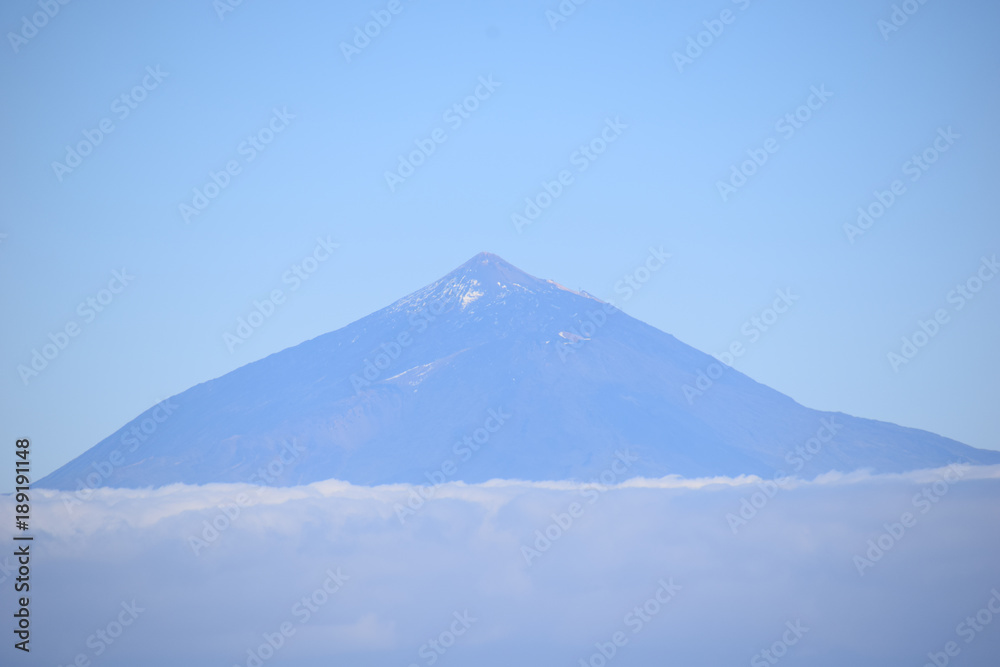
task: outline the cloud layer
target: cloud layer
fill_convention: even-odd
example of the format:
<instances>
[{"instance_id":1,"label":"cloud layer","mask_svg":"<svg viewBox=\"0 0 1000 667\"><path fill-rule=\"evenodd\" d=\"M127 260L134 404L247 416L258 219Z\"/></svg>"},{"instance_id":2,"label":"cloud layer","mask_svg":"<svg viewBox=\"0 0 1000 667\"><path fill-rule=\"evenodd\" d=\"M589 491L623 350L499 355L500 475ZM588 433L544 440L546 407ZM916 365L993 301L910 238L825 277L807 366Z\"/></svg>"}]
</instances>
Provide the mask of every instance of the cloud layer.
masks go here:
<instances>
[{"instance_id":1,"label":"cloud layer","mask_svg":"<svg viewBox=\"0 0 1000 667\"><path fill-rule=\"evenodd\" d=\"M632 480L612 486L498 481L475 485L357 487L333 481L286 489L241 485L174 486L151 491L100 490L81 503L67 503L63 494L37 491L33 506L32 651L25 664L66 665L82 660L101 665L577 665L748 664L869 665L930 663L929 654L968 666L994 664L1000 643L1000 593L1000 533L1000 467L955 468L898 475L833 475L779 486L754 478ZM12 561L0 556L4 618L14 613ZM13 503L0 499L2 526L12 525ZM15 654L8 640L0 650L5 665Z\"/></svg>"}]
</instances>

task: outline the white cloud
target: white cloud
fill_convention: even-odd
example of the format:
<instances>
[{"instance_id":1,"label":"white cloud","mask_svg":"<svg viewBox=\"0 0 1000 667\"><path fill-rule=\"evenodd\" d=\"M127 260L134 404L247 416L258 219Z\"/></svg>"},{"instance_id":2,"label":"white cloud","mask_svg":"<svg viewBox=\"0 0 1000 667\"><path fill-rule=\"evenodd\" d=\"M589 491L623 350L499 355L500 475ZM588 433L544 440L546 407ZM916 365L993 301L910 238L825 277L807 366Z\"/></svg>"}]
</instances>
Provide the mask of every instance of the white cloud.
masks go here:
<instances>
[{"instance_id":1,"label":"white cloud","mask_svg":"<svg viewBox=\"0 0 1000 667\"><path fill-rule=\"evenodd\" d=\"M396 506L427 492L407 485L363 487L332 481L291 488L262 488L245 485L174 486L153 490L101 490L69 512L58 493L33 493L32 608L35 614L31 664L70 664L79 653L102 665L241 665L288 621L294 630L263 664L429 665L431 652L440 665L579 665L621 630L628 640L608 664L743 664L781 638L788 621L810 628L782 661L813 665L921 664L952 639L961 643L963 665L985 665L1000 646L1000 616L967 644L954 636L957 625L987 602L991 588L1000 586L1000 466L967 469L944 485L945 469L896 475L834 474L772 487L759 478L634 479L606 488L564 482L536 483L512 481L442 484L401 524ZM674 580L681 591L635 635L624 619L651 598L661 579ZM114 622L123 601L146 609L99 657L87 639ZM909 512L915 520L861 577L853 560ZM441 654L429 647L463 610L479 620ZM734 534L729 516L740 516L743 501L759 504ZM304 600L324 599L303 623L293 609ZM12 525L13 504L0 499L0 526ZM338 570L346 577L334 592L317 594ZM9 620L13 602L7 594L0 612ZM4 663L14 659L9 641L0 650ZM937 499L917 504L924 491ZM527 562L525 547L538 553Z\"/></svg>"}]
</instances>

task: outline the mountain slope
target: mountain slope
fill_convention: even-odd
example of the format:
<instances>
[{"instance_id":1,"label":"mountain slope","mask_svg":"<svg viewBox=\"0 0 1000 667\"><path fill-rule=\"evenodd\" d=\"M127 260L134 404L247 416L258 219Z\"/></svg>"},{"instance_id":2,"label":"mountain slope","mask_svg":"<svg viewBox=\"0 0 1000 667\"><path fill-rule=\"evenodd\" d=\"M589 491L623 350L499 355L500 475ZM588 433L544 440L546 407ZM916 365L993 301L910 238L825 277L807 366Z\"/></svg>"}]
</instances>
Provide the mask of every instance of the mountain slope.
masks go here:
<instances>
[{"instance_id":1,"label":"mountain slope","mask_svg":"<svg viewBox=\"0 0 1000 667\"><path fill-rule=\"evenodd\" d=\"M171 483L256 482L293 485L337 477L358 484L455 480L477 482L493 478L546 479L591 479L610 467L619 449L635 457L626 476L773 474L778 469L801 475L864 468L885 472L941 466L951 462L1000 463L1000 453L975 449L931 433L884 423L812 410L730 368L702 395L689 402L683 390L716 360L590 296L525 274L496 256L483 252L445 277L356 322L189 389L168 401L169 416L151 409L38 483L42 487L72 490L81 486L154 487Z\"/></svg>"}]
</instances>

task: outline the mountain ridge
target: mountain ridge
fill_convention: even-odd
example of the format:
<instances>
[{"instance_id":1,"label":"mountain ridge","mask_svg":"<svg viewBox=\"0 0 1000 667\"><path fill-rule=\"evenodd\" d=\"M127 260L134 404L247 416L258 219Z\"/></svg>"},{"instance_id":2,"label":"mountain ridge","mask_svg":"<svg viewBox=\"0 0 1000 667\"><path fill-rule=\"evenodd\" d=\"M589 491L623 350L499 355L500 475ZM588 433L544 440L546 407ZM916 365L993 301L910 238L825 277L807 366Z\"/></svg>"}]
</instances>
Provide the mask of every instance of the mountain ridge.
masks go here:
<instances>
[{"instance_id":1,"label":"mountain ridge","mask_svg":"<svg viewBox=\"0 0 1000 667\"><path fill-rule=\"evenodd\" d=\"M146 487L175 483L241 482L281 457L291 440L302 453L273 477L276 484L291 485L336 478L358 484L422 483L447 460L456 465L451 479L473 482L494 478L543 479L589 479L611 461L614 450L630 446L640 458L629 474L651 477L756 474L764 476L779 470L801 474L868 468L882 473L936 467L954 462L1000 463L1000 452L975 449L941 436L888 423L813 410L729 367L696 402L688 401L682 390L716 359L590 295L529 275L494 254L481 252L441 278L348 325L270 355L170 397L176 408L136 446L123 452L125 437L150 420L155 406L39 482L38 486L67 490L91 486ZM457 444L482 431L491 410L512 415L469 458ZM831 418L840 427L825 440Z\"/></svg>"}]
</instances>

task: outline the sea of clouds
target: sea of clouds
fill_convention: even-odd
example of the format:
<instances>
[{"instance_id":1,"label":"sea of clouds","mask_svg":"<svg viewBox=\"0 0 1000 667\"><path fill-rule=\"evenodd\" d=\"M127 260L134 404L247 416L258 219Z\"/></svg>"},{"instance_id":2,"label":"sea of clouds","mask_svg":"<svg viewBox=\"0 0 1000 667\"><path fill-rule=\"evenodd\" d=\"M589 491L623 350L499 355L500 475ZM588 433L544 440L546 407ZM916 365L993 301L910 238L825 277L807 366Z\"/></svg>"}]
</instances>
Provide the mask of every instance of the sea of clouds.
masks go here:
<instances>
[{"instance_id":1,"label":"sea of clouds","mask_svg":"<svg viewBox=\"0 0 1000 667\"><path fill-rule=\"evenodd\" d=\"M610 485L500 481L471 485L359 487L335 481L283 488L242 485L173 486L152 490L97 490L81 500L58 491L32 492L31 654L15 651L14 499L0 497L0 583L2 611L0 663L49 666L232 665L476 666L831 665L996 666L1000 646L1000 467L954 467L896 475L836 474L778 484L753 477L701 479L634 479Z\"/></svg>"}]
</instances>

